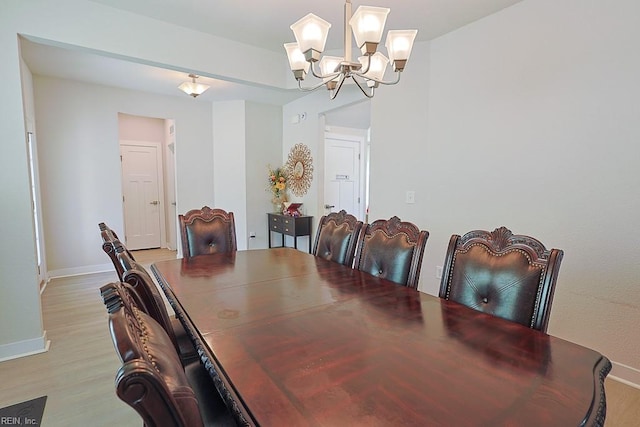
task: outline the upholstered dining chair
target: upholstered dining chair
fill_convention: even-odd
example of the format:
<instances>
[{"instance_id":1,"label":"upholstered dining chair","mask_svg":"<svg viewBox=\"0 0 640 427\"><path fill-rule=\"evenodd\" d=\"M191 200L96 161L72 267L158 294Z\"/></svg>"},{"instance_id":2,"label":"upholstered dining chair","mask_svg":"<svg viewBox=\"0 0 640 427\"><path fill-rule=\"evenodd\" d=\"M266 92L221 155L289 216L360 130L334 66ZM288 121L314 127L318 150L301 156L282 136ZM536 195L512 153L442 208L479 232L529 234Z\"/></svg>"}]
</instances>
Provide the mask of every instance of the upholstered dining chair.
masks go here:
<instances>
[{"instance_id":1,"label":"upholstered dining chair","mask_svg":"<svg viewBox=\"0 0 640 427\"><path fill-rule=\"evenodd\" d=\"M117 396L134 409L141 417L145 426L172 426L189 427L212 426L234 426L236 423L217 390L210 376L199 361L183 367L170 339L163 328L151 317L137 307L133 300L128 298L128 293L117 292L110 297L109 316L109 328L114 347L122 364L116 375L115 385Z\"/></svg>"},{"instance_id":2,"label":"upholstered dining chair","mask_svg":"<svg viewBox=\"0 0 640 427\"><path fill-rule=\"evenodd\" d=\"M387 220L379 219L370 224L365 225L360 235L354 264L354 268L386 279L417 290L423 256L429 233L425 230L421 230L415 225L409 222L404 222L395 216Z\"/></svg>"},{"instance_id":3,"label":"upholstered dining chair","mask_svg":"<svg viewBox=\"0 0 640 427\"><path fill-rule=\"evenodd\" d=\"M197 352L190 337L177 317L168 313L164 300L158 289L144 266L132 259L122 245L116 243L116 252L118 260L122 267L124 272L122 281L130 285L135 292L142 303L141 309L153 318L162 326L173 343L184 364L186 364L198 358Z\"/></svg>"},{"instance_id":4,"label":"upholstered dining chair","mask_svg":"<svg viewBox=\"0 0 640 427\"><path fill-rule=\"evenodd\" d=\"M535 238L523 235L514 235L508 228L500 227L491 232L480 230L471 231L462 236L453 235L450 240L444 264L439 294L441 298L458 302L471 308L519 323L546 333L557 278L563 254L563 250L555 249L547 250L543 244Z\"/></svg>"},{"instance_id":5,"label":"upholstered dining chair","mask_svg":"<svg viewBox=\"0 0 640 427\"><path fill-rule=\"evenodd\" d=\"M364 222L358 220L355 216L348 214L344 209L337 213L331 213L322 217L319 223L312 254L316 256L348 266L352 266L358 238Z\"/></svg>"},{"instance_id":6,"label":"upholstered dining chair","mask_svg":"<svg viewBox=\"0 0 640 427\"><path fill-rule=\"evenodd\" d=\"M207 206L202 207L204 208L191 210L184 214L179 215L180 228L183 253L183 257L190 257L203 254L209 254L221 252L232 252L237 250L236 232L233 212L227 212L221 209L212 209Z\"/></svg>"},{"instance_id":7,"label":"upholstered dining chair","mask_svg":"<svg viewBox=\"0 0 640 427\"><path fill-rule=\"evenodd\" d=\"M103 222L98 224L101 233L101 237L103 242L102 246L103 250L109 257L115 269L119 279L122 280L122 275L124 272L118 260L116 255L115 244L117 242L125 248L131 259L135 259L131 253L124 245L119 239L118 235L107 225Z\"/></svg>"}]
</instances>

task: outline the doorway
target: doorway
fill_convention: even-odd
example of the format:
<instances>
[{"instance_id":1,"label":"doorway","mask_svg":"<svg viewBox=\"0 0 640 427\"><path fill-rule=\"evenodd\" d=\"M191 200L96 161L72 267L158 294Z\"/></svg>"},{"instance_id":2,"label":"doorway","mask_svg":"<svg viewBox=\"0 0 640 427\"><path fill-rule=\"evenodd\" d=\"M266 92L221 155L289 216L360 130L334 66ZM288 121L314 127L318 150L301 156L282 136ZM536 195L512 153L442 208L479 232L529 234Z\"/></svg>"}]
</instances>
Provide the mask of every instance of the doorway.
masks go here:
<instances>
[{"instance_id":1,"label":"doorway","mask_svg":"<svg viewBox=\"0 0 640 427\"><path fill-rule=\"evenodd\" d=\"M324 156L324 204L325 214L344 210L362 221L365 216L365 189L366 175L362 172L366 171L364 154L366 145L365 136L325 132L324 145L325 149Z\"/></svg>"},{"instance_id":2,"label":"doorway","mask_svg":"<svg viewBox=\"0 0 640 427\"><path fill-rule=\"evenodd\" d=\"M171 119L136 116L123 113L118 113L118 125L121 166L123 230L123 239L128 249L168 248L172 250L176 250L177 234L175 167L176 136L175 121Z\"/></svg>"},{"instance_id":3,"label":"doorway","mask_svg":"<svg viewBox=\"0 0 640 427\"><path fill-rule=\"evenodd\" d=\"M371 100L364 100L352 104L340 107L324 113L323 134L323 171L322 188L319 195L322 199L319 207L325 215L330 212L337 212L342 209L355 216L360 220L366 221L368 208L369 156L371 116Z\"/></svg>"},{"instance_id":4,"label":"doorway","mask_svg":"<svg viewBox=\"0 0 640 427\"><path fill-rule=\"evenodd\" d=\"M126 141L121 141L120 148L122 171L124 225L126 246L129 250L160 248L165 240L163 235L164 213L163 176L161 143Z\"/></svg>"}]
</instances>

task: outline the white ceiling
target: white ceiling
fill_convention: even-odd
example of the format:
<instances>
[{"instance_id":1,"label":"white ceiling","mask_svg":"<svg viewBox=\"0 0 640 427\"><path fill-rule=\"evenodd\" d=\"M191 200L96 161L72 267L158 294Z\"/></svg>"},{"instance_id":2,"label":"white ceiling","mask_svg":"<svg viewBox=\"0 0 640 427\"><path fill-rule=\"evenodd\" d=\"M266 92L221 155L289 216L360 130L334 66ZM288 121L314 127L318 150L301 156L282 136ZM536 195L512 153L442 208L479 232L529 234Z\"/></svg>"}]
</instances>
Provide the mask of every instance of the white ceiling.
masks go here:
<instances>
[{"instance_id":1,"label":"white ceiling","mask_svg":"<svg viewBox=\"0 0 640 427\"><path fill-rule=\"evenodd\" d=\"M327 44L327 50L342 49L344 25L344 0L302 1L284 0L85 0L90 1L222 37L282 53L286 62L282 43L294 41L289 25L308 13L314 13L333 24ZM24 59L33 73L122 88L176 96L187 96L176 88L186 78L183 71L169 70L86 52L48 45L32 39L23 43L22 50ZM418 29L418 40L430 40L516 3L522 0L365 0L366 5L391 7L386 29ZM300 91L258 87L201 77L200 81L213 87L194 101L214 101L240 99L282 105L301 95ZM361 3L357 2L353 4L354 12Z\"/></svg>"},{"instance_id":2,"label":"white ceiling","mask_svg":"<svg viewBox=\"0 0 640 427\"><path fill-rule=\"evenodd\" d=\"M320 0L312 1L278 0L124 0L90 0L98 3L219 36L278 52L284 52L282 44L286 42L295 41L289 26L308 13L314 13L332 24L327 45L328 50L340 48L343 42L344 0ZM353 12L360 4L392 8L386 23L386 29L418 29L418 40L430 40L516 3L521 0L365 0L353 2Z\"/></svg>"}]
</instances>

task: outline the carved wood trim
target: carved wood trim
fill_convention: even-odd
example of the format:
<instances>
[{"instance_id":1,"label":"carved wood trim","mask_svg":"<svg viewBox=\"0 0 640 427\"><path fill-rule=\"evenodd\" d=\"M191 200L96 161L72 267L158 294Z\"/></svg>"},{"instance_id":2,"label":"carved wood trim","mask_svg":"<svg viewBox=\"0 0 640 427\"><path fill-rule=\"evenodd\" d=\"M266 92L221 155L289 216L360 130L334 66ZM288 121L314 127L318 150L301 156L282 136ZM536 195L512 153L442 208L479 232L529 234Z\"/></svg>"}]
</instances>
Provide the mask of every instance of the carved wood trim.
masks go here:
<instances>
[{"instance_id":1,"label":"carved wood trim","mask_svg":"<svg viewBox=\"0 0 640 427\"><path fill-rule=\"evenodd\" d=\"M205 368L211 377L217 390L234 417L236 422L240 426L255 426L257 424L241 405L238 404L239 398L232 389L219 375L217 365L209 357L204 344L199 334L195 333L188 317L180 305L176 301L175 297L170 287L166 285L162 276L152 267L152 271L162 289L167 297L167 299L174 311L176 316L182 324L186 332L188 333Z\"/></svg>"}]
</instances>

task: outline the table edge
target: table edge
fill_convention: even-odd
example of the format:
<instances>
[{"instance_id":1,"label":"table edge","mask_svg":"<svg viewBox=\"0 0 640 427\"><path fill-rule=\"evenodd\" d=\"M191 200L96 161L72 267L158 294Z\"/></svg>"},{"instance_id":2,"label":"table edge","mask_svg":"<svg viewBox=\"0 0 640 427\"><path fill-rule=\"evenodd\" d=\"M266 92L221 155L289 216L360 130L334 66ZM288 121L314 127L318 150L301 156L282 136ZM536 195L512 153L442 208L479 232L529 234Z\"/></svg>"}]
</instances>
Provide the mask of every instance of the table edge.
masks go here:
<instances>
[{"instance_id":1,"label":"table edge","mask_svg":"<svg viewBox=\"0 0 640 427\"><path fill-rule=\"evenodd\" d=\"M224 373L224 369L214 360L210 358L203 342L202 338L196 330L162 275L153 262L151 269L156 279L163 290L178 319L189 334L199 356L201 362L211 377L218 391L225 403L232 413L238 425L245 426L254 426L259 425L244 404L240 405L237 402L243 402L233 387Z\"/></svg>"}]
</instances>

